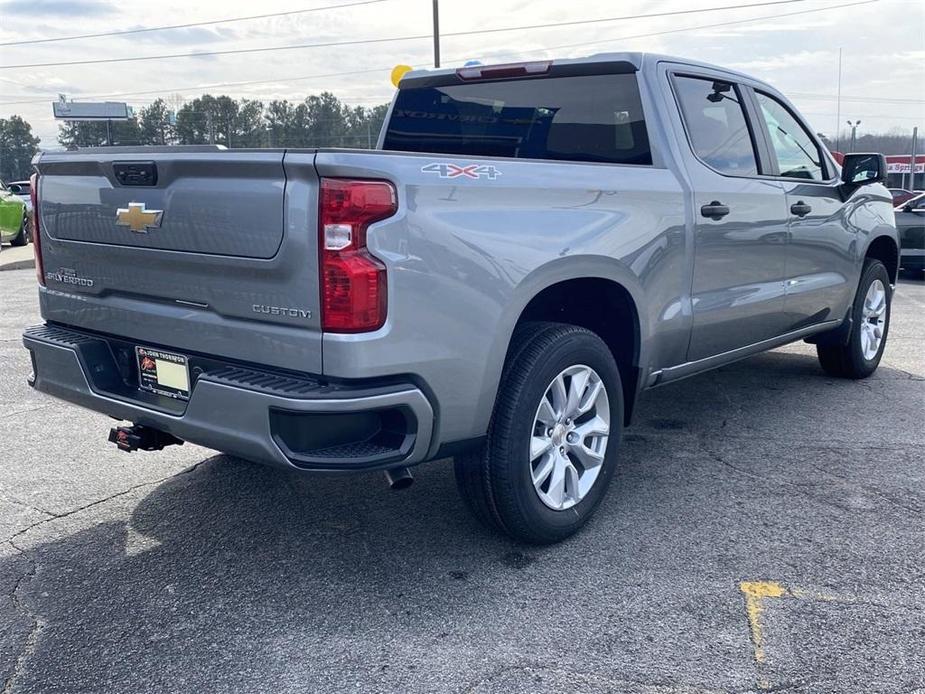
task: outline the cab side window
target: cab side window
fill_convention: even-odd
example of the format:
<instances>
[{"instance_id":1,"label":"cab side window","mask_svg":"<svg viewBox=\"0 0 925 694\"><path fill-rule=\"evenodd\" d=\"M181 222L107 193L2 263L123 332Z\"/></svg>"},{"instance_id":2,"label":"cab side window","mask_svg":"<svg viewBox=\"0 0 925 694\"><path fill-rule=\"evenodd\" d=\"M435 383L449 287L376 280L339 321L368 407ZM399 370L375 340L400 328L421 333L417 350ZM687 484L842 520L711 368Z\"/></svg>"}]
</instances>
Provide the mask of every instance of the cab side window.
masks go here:
<instances>
[{"instance_id":1,"label":"cab side window","mask_svg":"<svg viewBox=\"0 0 925 694\"><path fill-rule=\"evenodd\" d=\"M757 174L757 161L755 151L738 91L732 83L710 79L681 76L675 76L674 83L684 123L694 151L699 159L718 172L730 175L747 176Z\"/></svg>"},{"instance_id":2,"label":"cab side window","mask_svg":"<svg viewBox=\"0 0 925 694\"><path fill-rule=\"evenodd\" d=\"M799 179L822 181L826 179L822 154L805 128L782 103L769 95L756 91L755 94L770 137L770 141L778 162L780 176Z\"/></svg>"}]
</instances>

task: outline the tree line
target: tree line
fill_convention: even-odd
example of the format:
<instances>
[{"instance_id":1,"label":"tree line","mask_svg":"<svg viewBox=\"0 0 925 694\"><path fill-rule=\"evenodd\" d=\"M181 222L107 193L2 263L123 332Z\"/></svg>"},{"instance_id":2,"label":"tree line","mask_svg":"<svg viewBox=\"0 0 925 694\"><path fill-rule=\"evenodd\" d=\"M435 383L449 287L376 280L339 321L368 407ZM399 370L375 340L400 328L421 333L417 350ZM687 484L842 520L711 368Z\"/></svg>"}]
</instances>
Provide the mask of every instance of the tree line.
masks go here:
<instances>
[{"instance_id":1,"label":"tree line","mask_svg":"<svg viewBox=\"0 0 925 694\"><path fill-rule=\"evenodd\" d=\"M886 155L907 155L911 153L912 139L911 134L889 133L870 133L858 135L854 144L853 151L879 153ZM835 142L829 137L822 135L821 140L832 151L840 151L844 153L852 152L850 132L846 131L840 135L837 148ZM916 146L917 154L925 154L925 131L920 131Z\"/></svg>"},{"instance_id":2,"label":"tree line","mask_svg":"<svg viewBox=\"0 0 925 694\"><path fill-rule=\"evenodd\" d=\"M13 114L9 119L0 118L0 181L14 181L28 178L32 171L31 161L38 149L40 140L33 135L31 125L21 117Z\"/></svg>"},{"instance_id":3,"label":"tree line","mask_svg":"<svg viewBox=\"0 0 925 694\"><path fill-rule=\"evenodd\" d=\"M107 127L111 127L112 145L174 145L219 144L230 148L289 147L371 147L375 145L388 105L384 104L370 108L346 105L330 92L324 92L295 103L286 100L260 101L205 94L186 103L173 112L166 99L160 98L142 108L130 120L106 122L67 122L59 125L58 143L67 148L106 145L108 140Z\"/></svg>"},{"instance_id":4,"label":"tree line","mask_svg":"<svg viewBox=\"0 0 925 694\"><path fill-rule=\"evenodd\" d=\"M324 147L370 148L375 144L389 105L383 104L372 107L349 106L328 91L298 101L274 100L267 102L206 94L184 103L180 97L159 98L136 112L130 120L111 122L112 144L126 146L153 145L218 144L236 148L247 147L309 148ZM31 172L31 159L39 149L40 141L33 135L31 125L17 114L5 119L0 117L0 180L8 181L26 178ZM58 144L66 148L100 146L108 143L107 123L101 122L65 122L59 125ZM911 149L911 135L892 132L859 134L854 145L854 151L879 152L885 154L908 154ZM840 133L837 149L843 152L850 150L849 133ZM925 131L919 138L917 150L925 154ZM831 149L836 149L834 139L823 136L824 143Z\"/></svg>"}]
</instances>

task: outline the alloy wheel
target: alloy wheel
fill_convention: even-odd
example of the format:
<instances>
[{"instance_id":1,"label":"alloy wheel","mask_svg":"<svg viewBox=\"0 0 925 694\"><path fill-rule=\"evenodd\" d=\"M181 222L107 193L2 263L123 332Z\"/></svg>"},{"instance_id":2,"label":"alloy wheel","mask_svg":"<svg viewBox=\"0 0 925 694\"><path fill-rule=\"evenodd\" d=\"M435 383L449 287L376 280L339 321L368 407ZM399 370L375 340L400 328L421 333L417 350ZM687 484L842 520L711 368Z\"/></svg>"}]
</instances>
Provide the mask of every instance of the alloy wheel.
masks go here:
<instances>
[{"instance_id":1,"label":"alloy wheel","mask_svg":"<svg viewBox=\"0 0 925 694\"><path fill-rule=\"evenodd\" d=\"M885 330L887 301L886 288L880 279L875 279L869 287L862 306L862 319L860 323L860 344L864 358L869 361L875 358L880 348Z\"/></svg>"},{"instance_id":2,"label":"alloy wheel","mask_svg":"<svg viewBox=\"0 0 925 694\"><path fill-rule=\"evenodd\" d=\"M535 491L546 506L557 511L565 510L580 502L590 491L599 475L607 447L610 429L610 406L606 388L597 372L585 365L573 365L561 371L548 386L537 408L534 420L529 453L531 477Z\"/></svg>"}]
</instances>

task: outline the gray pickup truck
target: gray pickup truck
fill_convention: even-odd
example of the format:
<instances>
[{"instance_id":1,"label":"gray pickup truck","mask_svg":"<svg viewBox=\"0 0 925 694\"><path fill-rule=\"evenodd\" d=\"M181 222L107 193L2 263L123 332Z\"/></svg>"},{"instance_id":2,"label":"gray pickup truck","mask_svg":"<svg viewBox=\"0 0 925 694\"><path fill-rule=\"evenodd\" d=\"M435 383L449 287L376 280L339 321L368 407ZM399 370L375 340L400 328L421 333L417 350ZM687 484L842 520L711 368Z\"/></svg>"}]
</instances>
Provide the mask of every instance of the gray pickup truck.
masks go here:
<instances>
[{"instance_id":1,"label":"gray pickup truck","mask_svg":"<svg viewBox=\"0 0 925 694\"><path fill-rule=\"evenodd\" d=\"M410 484L409 466L453 456L459 490L476 517L524 542L551 543L573 534L594 512L614 474L623 429L643 391L800 339L816 343L822 368L833 376L864 378L877 368L886 340L899 253L883 157L856 153L839 167L787 99L769 85L727 69L661 56L630 53L579 59L411 72L401 81L375 150L226 150L214 147L114 148L43 154L36 158L36 248L43 324L25 332L36 389L125 421L108 433L119 448L152 450L185 440L259 462L305 472L384 470L394 487Z\"/></svg>"}]
</instances>

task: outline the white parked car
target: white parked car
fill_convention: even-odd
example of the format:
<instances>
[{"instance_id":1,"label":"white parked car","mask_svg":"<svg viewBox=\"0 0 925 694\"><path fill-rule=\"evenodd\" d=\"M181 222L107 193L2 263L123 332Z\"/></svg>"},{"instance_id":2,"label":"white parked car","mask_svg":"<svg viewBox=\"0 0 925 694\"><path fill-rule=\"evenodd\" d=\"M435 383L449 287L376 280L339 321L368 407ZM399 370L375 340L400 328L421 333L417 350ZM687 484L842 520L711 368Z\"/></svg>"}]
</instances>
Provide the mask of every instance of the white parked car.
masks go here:
<instances>
[{"instance_id":1,"label":"white parked car","mask_svg":"<svg viewBox=\"0 0 925 694\"><path fill-rule=\"evenodd\" d=\"M27 211L31 217L32 211L31 188L29 179L22 181L10 182L8 185L9 192L20 199L26 206Z\"/></svg>"}]
</instances>

